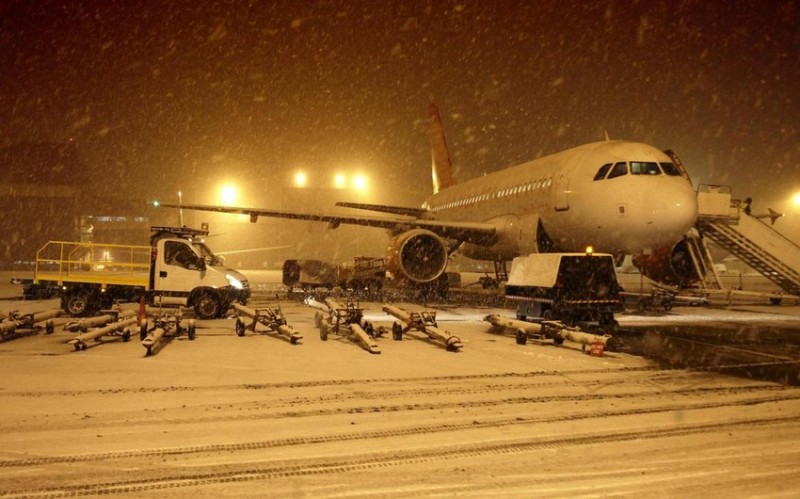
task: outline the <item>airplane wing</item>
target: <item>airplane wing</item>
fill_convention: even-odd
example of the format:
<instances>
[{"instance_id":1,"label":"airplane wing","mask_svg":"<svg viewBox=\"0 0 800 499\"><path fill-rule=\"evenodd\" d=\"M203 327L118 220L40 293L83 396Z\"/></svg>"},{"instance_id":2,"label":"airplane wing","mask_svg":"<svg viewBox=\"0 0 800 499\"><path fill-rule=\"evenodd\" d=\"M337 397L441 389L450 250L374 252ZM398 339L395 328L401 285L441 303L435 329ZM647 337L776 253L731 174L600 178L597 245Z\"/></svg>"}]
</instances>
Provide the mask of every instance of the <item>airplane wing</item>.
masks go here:
<instances>
[{"instance_id":1,"label":"airplane wing","mask_svg":"<svg viewBox=\"0 0 800 499\"><path fill-rule=\"evenodd\" d=\"M256 222L259 216L278 218L324 222L335 228L342 224L366 226L386 229L397 233L415 229L426 229L444 238L484 245L492 243L496 237L496 229L492 224L429 220L407 216L394 218L371 216L356 216L304 213L290 212L243 207L227 207L211 205L195 205L160 203L156 206L179 209L248 215L251 222Z\"/></svg>"},{"instance_id":2,"label":"airplane wing","mask_svg":"<svg viewBox=\"0 0 800 499\"><path fill-rule=\"evenodd\" d=\"M383 205L345 202L336 202L337 206L373 211L398 215L402 215L414 217L420 217L428 211L421 208L415 208Z\"/></svg>"}]
</instances>

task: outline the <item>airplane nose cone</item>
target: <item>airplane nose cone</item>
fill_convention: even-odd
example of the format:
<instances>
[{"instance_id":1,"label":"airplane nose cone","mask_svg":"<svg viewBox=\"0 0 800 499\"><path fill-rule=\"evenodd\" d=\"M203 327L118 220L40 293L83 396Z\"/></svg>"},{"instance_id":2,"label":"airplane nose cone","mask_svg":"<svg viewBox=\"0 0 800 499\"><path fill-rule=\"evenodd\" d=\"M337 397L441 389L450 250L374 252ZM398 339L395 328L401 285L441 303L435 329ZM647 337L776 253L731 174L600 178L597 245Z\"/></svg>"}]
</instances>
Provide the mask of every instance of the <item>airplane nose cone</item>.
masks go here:
<instances>
[{"instance_id":1,"label":"airplane nose cone","mask_svg":"<svg viewBox=\"0 0 800 499\"><path fill-rule=\"evenodd\" d=\"M651 242L653 247L673 244L682 238L696 222L698 209L696 196L690 184L682 178L674 178L668 183L663 183L656 188L648 189L644 194L642 206L645 224L652 228L657 228L657 239Z\"/></svg>"}]
</instances>

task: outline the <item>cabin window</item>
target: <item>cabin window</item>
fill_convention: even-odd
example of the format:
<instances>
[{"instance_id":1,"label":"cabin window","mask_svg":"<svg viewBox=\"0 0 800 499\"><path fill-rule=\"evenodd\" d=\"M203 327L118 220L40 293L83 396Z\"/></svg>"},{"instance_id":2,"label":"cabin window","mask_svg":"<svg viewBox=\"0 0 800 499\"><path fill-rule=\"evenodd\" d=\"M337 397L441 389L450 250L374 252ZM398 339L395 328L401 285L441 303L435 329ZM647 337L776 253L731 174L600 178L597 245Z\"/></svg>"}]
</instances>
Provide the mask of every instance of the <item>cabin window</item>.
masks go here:
<instances>
[{"instance_id":1,"label":"cabin window","mask_svg":"<svg viewBox=\"0 0 800 499\"><path fill-rule=\"evenodd\" d=\"M610 179L622 176L628 173L627 163L623 162L618 162L614 164L614 165L609 174L607 178Z\"/></svg>"},{"instance_id":2,"label":"cabin window","mask_svg":"<svg viewBox=\"0 0 800 499\"><path fill-rule=\"evenodd\" d=\"M656 162L637 162L633 161L635 162L630 162L630 173L636 175L657 175L661 174L661 170Z\"/></svg>"},{"instance_id":3,"label":"cabin window","mask_svg":"<svg viewBox=\"0 0 800 499\"><path fill-rule=\"evenodd\" d=\"M681 174L680 170L678 169L676 165L670 162L661 162L660 165L664 172L666 174L670 176L680 176Z\"/></svg>"},{"instance_id":4,"label":"cabin window","mask_svg":"<svg viewBox=\"0 0 800 499\"><path fill-rule=\"evenodd\" d=\"M594 181L603 180L606 176L606 175L612 166L612 163L607 163L600 167L600 169L599 169L594 177Z\"/></svg>"}]
</instances>

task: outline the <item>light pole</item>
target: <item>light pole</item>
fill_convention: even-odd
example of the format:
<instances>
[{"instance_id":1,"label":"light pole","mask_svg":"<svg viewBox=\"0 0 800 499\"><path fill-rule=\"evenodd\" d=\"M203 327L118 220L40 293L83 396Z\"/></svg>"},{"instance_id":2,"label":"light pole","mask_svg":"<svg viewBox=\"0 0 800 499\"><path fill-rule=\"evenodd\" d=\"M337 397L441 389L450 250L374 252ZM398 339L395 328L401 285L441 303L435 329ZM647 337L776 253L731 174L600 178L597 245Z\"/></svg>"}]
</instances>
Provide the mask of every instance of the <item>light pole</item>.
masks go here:
<instances>
[{"instance_id":1,"label":"light pole","mask_svg":"<svg viewBox=\"0 0 800 499\"><path fill-rule=\"evenodd\" d=\"M182 191L178 190L179 212L179 222L181 227L185 226L184 225L183 215L182 206Z\"/></svg>"}]
</instances>

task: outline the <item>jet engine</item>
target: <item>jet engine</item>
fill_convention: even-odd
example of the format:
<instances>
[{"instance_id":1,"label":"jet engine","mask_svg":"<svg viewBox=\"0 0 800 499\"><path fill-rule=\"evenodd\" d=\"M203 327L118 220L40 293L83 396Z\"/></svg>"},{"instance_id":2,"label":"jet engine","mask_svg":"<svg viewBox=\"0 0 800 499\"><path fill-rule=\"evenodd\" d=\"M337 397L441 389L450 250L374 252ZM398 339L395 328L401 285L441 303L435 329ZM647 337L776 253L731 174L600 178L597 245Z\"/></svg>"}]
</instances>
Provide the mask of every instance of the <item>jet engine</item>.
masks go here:
<instances>
[{"instance_id":1,"label":"jet engine","mask_svg":"<svg viewBox=\"0 0 800 499\"><path fill-rule=\"evenodd\" d=\"M438 236L430 231L422 229L413 229L397 235L390 243L387 253L387 268L398 280L409 280L416 283L426 283L434 281L444 272L448 261L448 252L445 242Z\"/></svg>"},{"instance_id":2,"label":"jet engine","mask_svg":"<svg viewBox=\"0 0 800 499\"><path fill-rule=\"evenodd\" d=\"M643 275L658 283L685 288L700 279L695 270L690 253L688 239L685 237L673 246L666 246L656 249L649 255L642 254L632 256L632 262L640 271Z\"/></svg>"}]
</instances>

